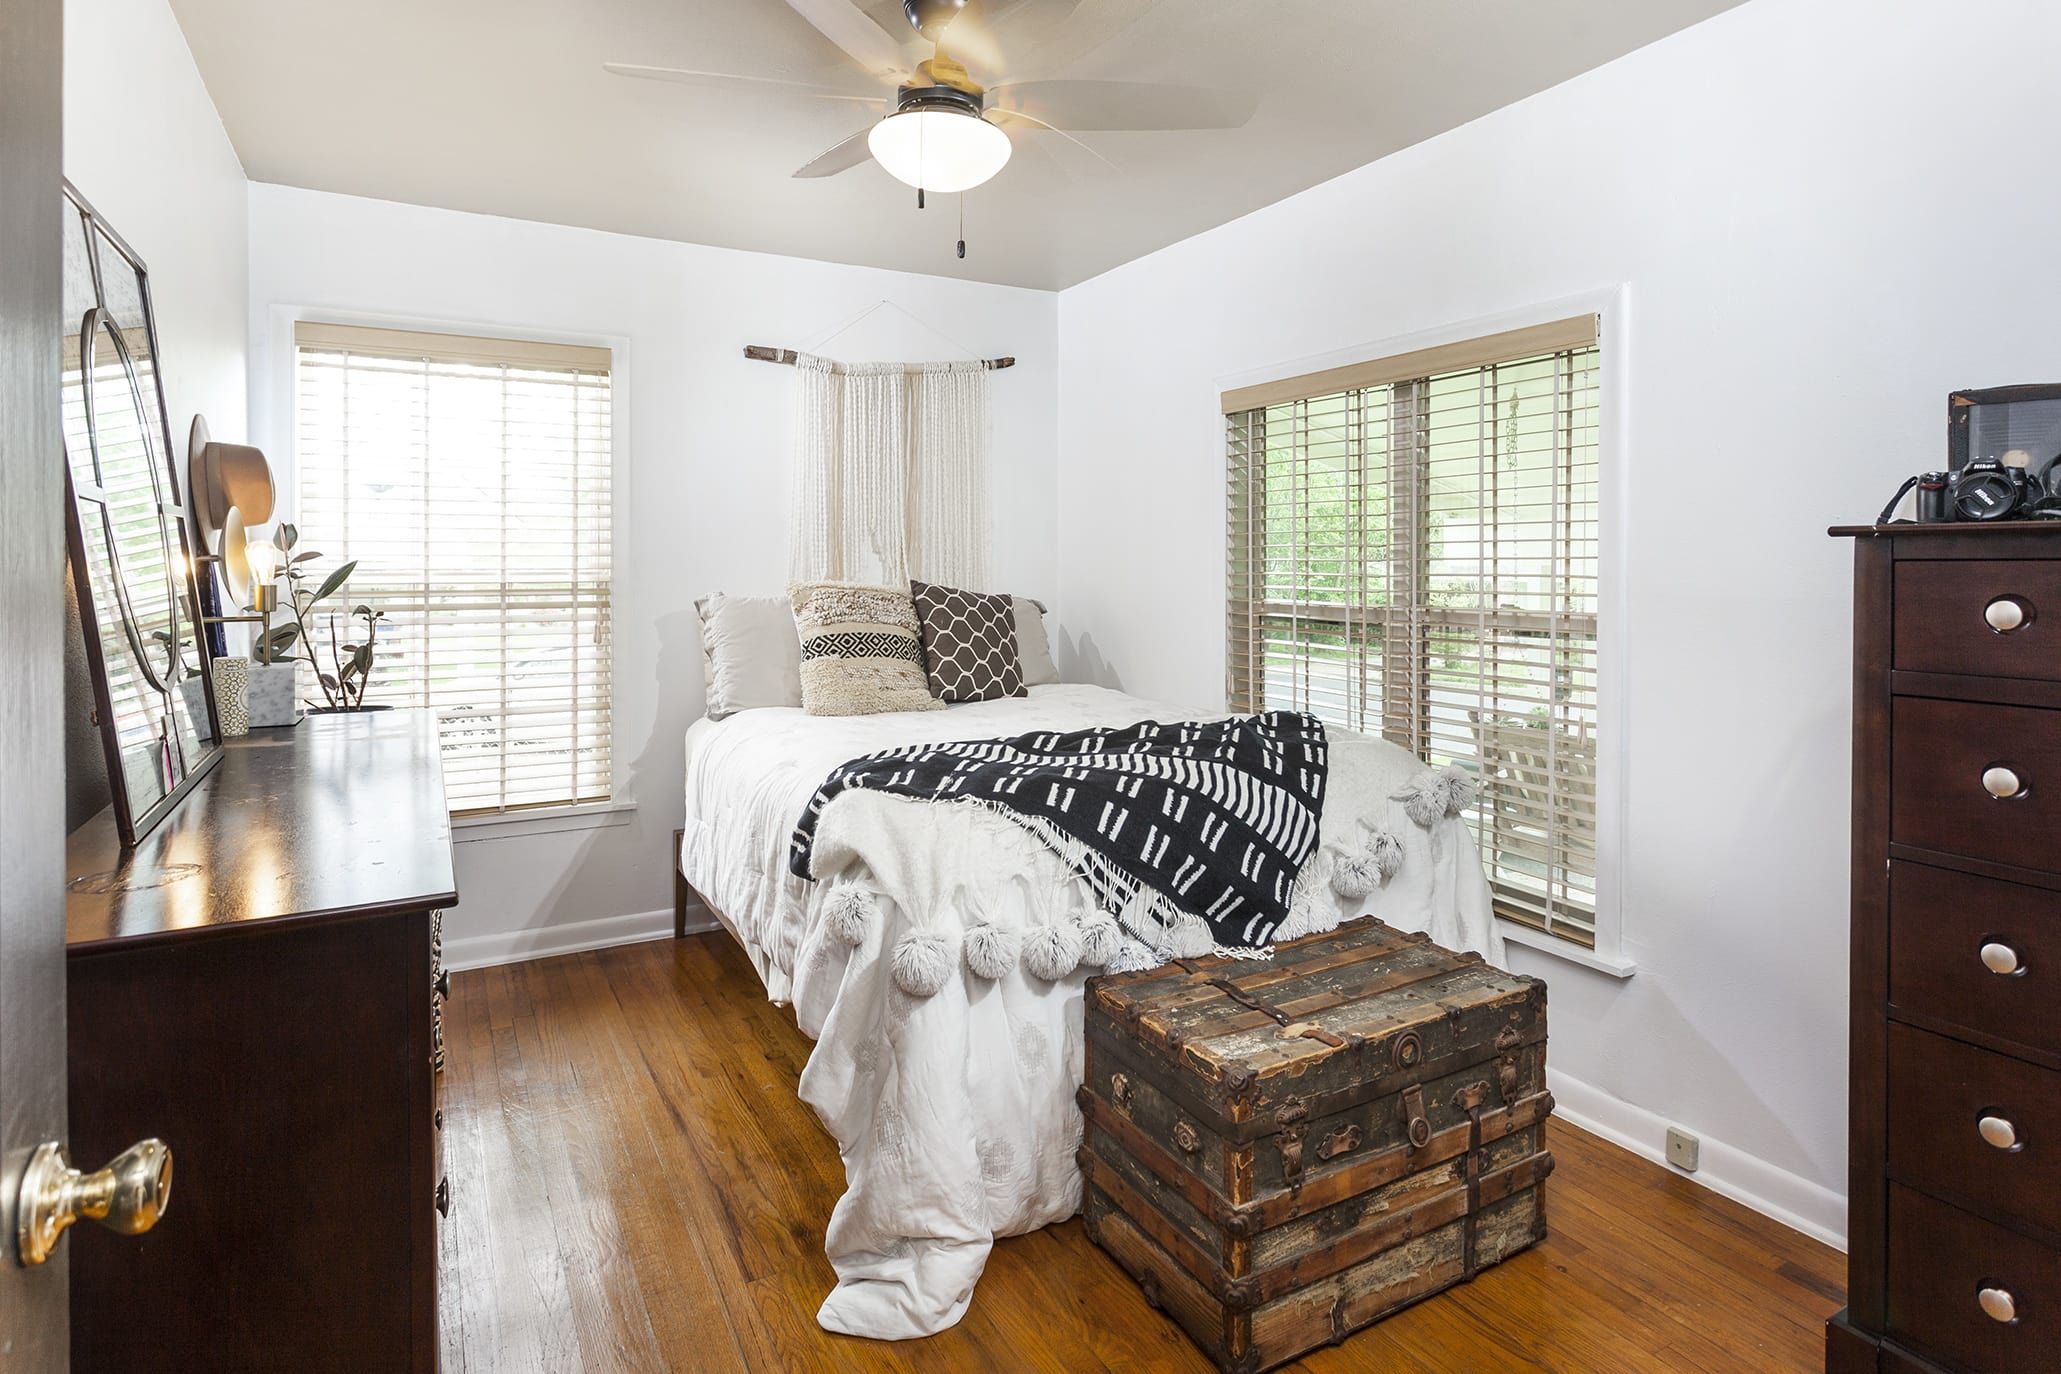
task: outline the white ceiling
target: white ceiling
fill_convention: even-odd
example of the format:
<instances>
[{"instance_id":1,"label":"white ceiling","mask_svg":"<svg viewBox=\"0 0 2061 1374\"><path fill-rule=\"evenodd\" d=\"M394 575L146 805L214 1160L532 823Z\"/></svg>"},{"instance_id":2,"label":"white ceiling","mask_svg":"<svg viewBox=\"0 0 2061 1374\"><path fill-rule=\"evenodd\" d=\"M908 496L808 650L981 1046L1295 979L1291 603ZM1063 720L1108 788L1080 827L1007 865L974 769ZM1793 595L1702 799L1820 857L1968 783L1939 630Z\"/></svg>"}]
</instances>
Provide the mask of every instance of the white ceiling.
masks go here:
<instances>
[{"instance_id":1,"label":"white ceiling","mask_svg":"<svg viewBox=\"0 0 2061 1374\"><path fill-rule=\"evenodd\" d=\"M1013 133L1018 152L996 180L964 197L969 257L956 260L957 205L944 195L919 213L912 193L870 162L830 179L793 180L791 170L867 123L864 107L744 90L736 94L607 75L604 60L848 83L859 77L846 56L782 0L171 0L247 174L260 181L644 235L1050 289L1062 288L1511 103L1725 9L1739 0L1083 0L1066 17L1064 0L1044 0L1019 18L1000 60L967 64L988 81L1057 77L1163 82L1242 90L1258 96L1258 113L1245 128L1210 132L1082 133L1088 152L1049 132ZM863 0L869 13L893 23L894 0Z\"/></svg>"}]
</instances>

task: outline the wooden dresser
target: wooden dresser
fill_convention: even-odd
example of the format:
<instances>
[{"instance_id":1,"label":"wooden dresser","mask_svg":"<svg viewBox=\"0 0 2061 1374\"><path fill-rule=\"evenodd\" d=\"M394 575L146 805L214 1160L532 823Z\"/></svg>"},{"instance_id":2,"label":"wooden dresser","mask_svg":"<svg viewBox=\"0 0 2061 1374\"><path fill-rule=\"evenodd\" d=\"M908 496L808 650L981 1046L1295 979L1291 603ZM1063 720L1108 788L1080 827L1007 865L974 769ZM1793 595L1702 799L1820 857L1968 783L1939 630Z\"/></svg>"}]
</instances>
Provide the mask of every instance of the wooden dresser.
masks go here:
<instances>
[{"instance_id":1,"label":"wooden dresser","mask_svg":"<svg viewBox=\"0 0 2061 1374\"><path fill-rule=\"evenodd\" d=\"M455 903L450 831L433 717L423 712L321 717L233 742L200 787L132 853L120 852L108 812L74 833L67 847L70 1143L74 1159L102 1161L144 1134L163 1137L175 1155L170 1205L154 1231L126 1238L86 1225L70 1232L72 1357L77 1370L433 1371L437 1363L436 1260L438 1211L446 1206L433 1071L436 912Z\"/></svg>"},{"instance_id":2,"label":"wooden dresser","mask_svg":"<svg viewBox=\"0 0 2061 1374\"><path fill-rule=\"evenodd\" d=\"M1849 1306L1829 1324L1826 1365L1831 1374L2061 1370L2061 530L2052 526L1944 524L1833 530L1856 541L1856 578L1850 1096Z\"/></svg>"}]
</instances>

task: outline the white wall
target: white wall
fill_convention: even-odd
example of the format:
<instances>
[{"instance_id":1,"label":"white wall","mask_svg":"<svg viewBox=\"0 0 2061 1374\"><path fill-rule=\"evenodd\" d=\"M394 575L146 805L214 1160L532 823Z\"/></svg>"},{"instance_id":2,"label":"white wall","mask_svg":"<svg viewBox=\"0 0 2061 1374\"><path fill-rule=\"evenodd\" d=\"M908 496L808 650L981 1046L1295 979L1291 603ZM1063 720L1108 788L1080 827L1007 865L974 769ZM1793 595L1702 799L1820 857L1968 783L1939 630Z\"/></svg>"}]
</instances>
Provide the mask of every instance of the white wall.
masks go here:
<instances>
[{"instance_id":1,"label":"white wall","mask_svg":"<svg viewBox=\"0 0 2061 1374\"><path fill-rule=\"evenodd\" d=\"M618 554L615 582L617 792L637 807L622 826L461 842L457 859L462 903L448 927L453 961L466 962L670 929L670 838L683 810L683 732L703 707L702 663L692 599L710 590L775 593L786 584L792 369L742 359L746 343L815 348L850 361L1016 355L1017 367L993 375L991 464L997 586L1049 600L1055 593L1056 297L1044 293L509 220L256 184L250 187L252 430L273 455L291 453L291 320L296 315L596 341L617 348ZM882 299L893 303L828 338Z\"/></svg>"},{"instance_id":2,"label":"white wall","mask_svg":"<svg viewBox=\"0 0 2061 1374\"><path fill-rule=\"evenodd\" d=\"M1640 971L1623 983L1550 957L1513 950L1513 963L1551 982L1554 1059L1569 1106L1655 1152L1668 1119L1704 1133L1704 1179L1830 1234L1843 1223L1851 551L1824 528L1871 518L1904 474L1943 465L1944 398L1950 388L2061 377L2061 286L2053 236L2061 218L2061 128L2052 103L2061 9L2041 0L1759 0L1527 101L1061 294L1060 592L1070 666L1151 697L1218 702L1223 695L1223 446L1216 402L1220 381L1295 360L1623 284L1630 304L1628 441L1615 474L1629 500L1627 946Z\"/></svg>"},{"instance_id":3,"label":"white wall","mask_svg":"<svg viewBox=\"0 0 2061 1374\"><path fill-rule=\"evenodd\" d=\"M247 226L245 176L167 0L70 0L65 5L63 167L66 175L149 267L166 400L182 475L186 434L195 412L207 415L216 438L239 439L246 418Z\"/></svg>"}]
</instances>

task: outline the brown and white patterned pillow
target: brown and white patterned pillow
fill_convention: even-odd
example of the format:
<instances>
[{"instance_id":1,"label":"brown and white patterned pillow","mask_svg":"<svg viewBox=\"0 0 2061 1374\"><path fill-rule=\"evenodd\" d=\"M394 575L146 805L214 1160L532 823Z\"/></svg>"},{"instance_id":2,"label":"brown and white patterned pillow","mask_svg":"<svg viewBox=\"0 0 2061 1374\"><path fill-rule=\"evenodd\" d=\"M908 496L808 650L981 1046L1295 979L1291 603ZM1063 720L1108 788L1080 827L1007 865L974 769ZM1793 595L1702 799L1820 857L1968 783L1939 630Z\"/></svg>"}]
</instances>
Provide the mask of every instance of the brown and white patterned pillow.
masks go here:
<instances>
[{"instance_id":1,"label":"brown and white patterned pillow","mask_svg":"<svg viewBox=\"0 0 2061 1374\"><path fill-rule=\"evenodd\" d=\"M803 707L807 714L840 716L943 709L927 685L917 618L910 596L899 589L837 582L795 583L789 590L800 646L800 673Z\"/></svg>"},{"instance_id":2,"label":"brown and white patterned pillow","mask_svg":"<svg viewBox=\"0 0 2061 1374\"><path fill-rule=\"evenodd\" d=\"M912 580L911 597L920 622L925 671L931 691L944 702L964 702L1027 696L1017 638L1013 598L1006 595L979 593Z\"/></svg>"}]
</instances>

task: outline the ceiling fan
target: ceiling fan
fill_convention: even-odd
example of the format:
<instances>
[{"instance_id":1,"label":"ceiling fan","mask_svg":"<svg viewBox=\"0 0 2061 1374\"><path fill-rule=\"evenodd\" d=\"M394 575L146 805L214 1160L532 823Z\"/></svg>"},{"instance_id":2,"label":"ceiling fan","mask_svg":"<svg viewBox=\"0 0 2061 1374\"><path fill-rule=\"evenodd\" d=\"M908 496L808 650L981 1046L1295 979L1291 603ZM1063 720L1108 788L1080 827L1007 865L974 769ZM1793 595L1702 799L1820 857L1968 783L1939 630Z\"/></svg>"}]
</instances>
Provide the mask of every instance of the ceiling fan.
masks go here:
<instances>
[{"instance_id":1,"label":"ceiling fan","mask_svg":"<svg viewBox=\"0 0 2061 1374\"><path fill-rule=\"evenodd\" d=\"M1001 46L1013 29L1070 18L1082 0L901 0L873 7L899 11L913 32L900 42L856 0L786 0L789 6L844 52L875 83L871 89L729 73L605 62L612 74L721 88L756 87L800 98L848 101L879 106L882 117L813 158L792 174L800 179L831 176L870 160L919 192L959 192L984 184L1003 168L1013 152L1010 132L1053 132L1084 148L1076 131L1195 130L1240 127L1249 121L1258 103L1252 97L1194 87L1117 81L1033 80L984 85L944 48L948 28L957 47L991 72L1003 69ZM907 58L927 40L932 55L912 64Z\"/></svg>"}]
</instances>

